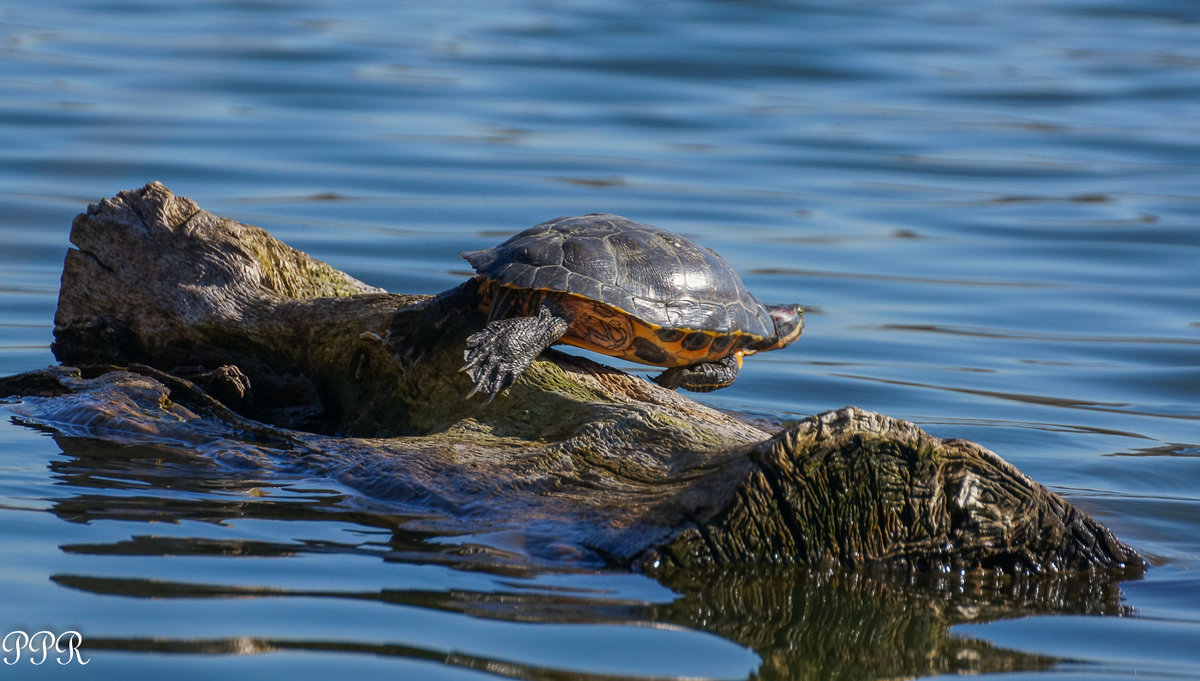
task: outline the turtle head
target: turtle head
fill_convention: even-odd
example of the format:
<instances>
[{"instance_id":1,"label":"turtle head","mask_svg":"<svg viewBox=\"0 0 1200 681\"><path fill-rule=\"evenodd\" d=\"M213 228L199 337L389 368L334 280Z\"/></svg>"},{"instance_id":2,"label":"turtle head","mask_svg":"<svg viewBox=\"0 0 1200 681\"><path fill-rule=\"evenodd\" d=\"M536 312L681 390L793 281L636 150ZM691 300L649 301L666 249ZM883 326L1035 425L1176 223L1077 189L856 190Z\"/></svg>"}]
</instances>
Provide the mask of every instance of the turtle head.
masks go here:
<instances>
[{"instance_id":1,"label":"turtle head","mask_svg":"<svg viewBox=\"0 0 1200 681\"><path fill-rule=\"evenodd\" d=\"M786 347L798 339L801 335L804 327L803 316L803 308L797 304L789 304L785 305L765 305L774 325L774 335L747 347L746 353L774 350Z\"/></svg>"}]
</instances>

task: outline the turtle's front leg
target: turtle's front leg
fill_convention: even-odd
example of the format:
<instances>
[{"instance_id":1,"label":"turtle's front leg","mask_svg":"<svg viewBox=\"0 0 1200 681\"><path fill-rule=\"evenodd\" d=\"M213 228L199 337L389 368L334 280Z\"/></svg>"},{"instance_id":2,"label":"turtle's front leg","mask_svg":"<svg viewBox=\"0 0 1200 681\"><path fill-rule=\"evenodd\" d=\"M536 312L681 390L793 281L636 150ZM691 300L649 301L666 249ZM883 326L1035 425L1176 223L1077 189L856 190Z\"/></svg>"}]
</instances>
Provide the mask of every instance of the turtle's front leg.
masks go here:
<instances>
[{"instance_id":1,"label":"turtle's front leg","mask_svg":"<svg viewBox=\"0 0 1200 681\"><path fill-rule=\"evenodd\" d=\"M707 392L726 387L733 383L739 372L742 362L742 352L735 352L718 361L701 363L683 367L676 367L668 369L652 379L661 386L672 389L681 388L697 392Z\"/></svg>"},{"instance_id":2,"label":"turtle's front leg","mask_svg":"<svg viewBox=\"0 0 1200 681\"><path fill-rule=\"evenodd\" d=\"M511 318L492 321L482 330L470 336L467 340L464 354L465 364L462 370L468 374L475 384L467 398L478 392L487 395L489 401L512 384L539 354L565 334L569 326L569 320L552 312L547 306L541 305L536 316Z\"/></svg>"}]
</instances>

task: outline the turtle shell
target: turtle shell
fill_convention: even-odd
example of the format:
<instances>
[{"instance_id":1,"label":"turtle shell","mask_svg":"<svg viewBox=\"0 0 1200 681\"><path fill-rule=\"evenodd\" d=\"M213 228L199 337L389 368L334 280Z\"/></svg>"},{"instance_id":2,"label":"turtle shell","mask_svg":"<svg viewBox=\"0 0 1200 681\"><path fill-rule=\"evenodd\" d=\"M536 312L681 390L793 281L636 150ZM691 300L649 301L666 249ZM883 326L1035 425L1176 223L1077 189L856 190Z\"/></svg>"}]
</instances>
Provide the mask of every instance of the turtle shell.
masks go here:
<instances>
[{"instance_id":1,"label":"turtle shell","mask_svg":"<svg viewBox=\"0 0 1200 681\"><path fill-rule=\"evenodd\" d=\"M723 336L745 337L750 342L772 336L775 328L768 312L746 289L739 276L720 255L671 232L611 214L594 214L585 216L553 219L526 230L492 248L460 253L482 277L510 289L564 293L604 304L653 327Z\"/></svg>"}]
</instances>

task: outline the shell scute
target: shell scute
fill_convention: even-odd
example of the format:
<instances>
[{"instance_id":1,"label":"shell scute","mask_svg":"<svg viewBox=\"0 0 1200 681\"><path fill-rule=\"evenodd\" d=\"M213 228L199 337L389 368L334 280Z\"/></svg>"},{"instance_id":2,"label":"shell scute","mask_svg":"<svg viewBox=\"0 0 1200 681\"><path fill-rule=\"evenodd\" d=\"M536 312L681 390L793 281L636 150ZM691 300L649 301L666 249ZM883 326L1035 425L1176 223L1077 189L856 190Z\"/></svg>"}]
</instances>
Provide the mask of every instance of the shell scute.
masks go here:
<instances>
[{"instance_id":1,"label":"shell scute","mask_svg":"<svg viewBox=\"0 0 1200 681\"><path fill-rule=\"evenodd\" d=\"M565 268L560 265L543 265L536 270L532 288L539 290L568 291L568 280L571 273Z\"/></svg>"},{"instance_id":2,"label":"shell scute","mask_svg":"<svg viewBox=\"0 0 1200 681\"><path fill-rule=\"evenodd\" d=\"M626 312L632 312L634 308L633 298L625 288L606 283L601 284L601 285L601 295L597 299L613 307Z\"/></svg>"},{"instance_id":3,"label":"shell scute","mask_svg":"<svg viewBox=\"0 0 1200 681\"><path fill-rule=\"evenodd\" d=\"M603 300L603 285L600 281L593 277L571 271L568 275L566 289L576 295L598 301Z\"/></svg>"},{"instance_id":4,"label":"shell scute","mask_svg":"<svg viewBox=\"0 0 1200 681\"><path fill-rule=\"evenodd\" d=\"M503 281L512 288L529 289L533 288L538 269L525 264L514 264L503 271Z\"/></svg>"},{"instance_id":5,"label":"shell scute","mask_svg":"<svg viewBox=\"0 0 1200 681\"><path fill-rule=\"evenodd\" d=\"M618 271L616 260L602 238L587 236L577 236L564 241L562 245L563 258L561 264L569 270L573 272L601 283L611 283L617 281Z\"/></svg>"},{"instance_id":6,"label":"shell scute","mask_svg":"<svg viewBox=\"0 0 1200 681\"><path fill-rule=\"evenodd\" d=\"M666 317L666 304L660 301L637 296L631 296L633 307L630 311L641 319L651 321L656 320L660 320Z\"/></svg>"}]
</instances>

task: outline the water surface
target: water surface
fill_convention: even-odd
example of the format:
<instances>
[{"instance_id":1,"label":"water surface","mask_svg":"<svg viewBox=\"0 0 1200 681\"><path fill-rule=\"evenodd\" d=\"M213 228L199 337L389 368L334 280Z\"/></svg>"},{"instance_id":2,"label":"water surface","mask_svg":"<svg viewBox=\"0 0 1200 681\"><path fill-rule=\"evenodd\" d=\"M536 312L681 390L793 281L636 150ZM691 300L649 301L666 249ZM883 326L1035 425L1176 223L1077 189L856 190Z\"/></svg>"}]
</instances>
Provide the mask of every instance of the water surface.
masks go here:
<instances>
[{"instance_id":1,"label":"water surface","mask_svg":"<svg viewBox=\"0 0 1200 681\"><path fill-rule=\"evenodd\" d=\"M938 435L976 439L1106 523L1156 562L1146 579L1117 586L1067 579L993 587L947 576L906 584L864 576L747 570L666 580L570 565L529 565L516 538L440 535L428 519L381 511L329 480L250 475L168 448L106 443L71 434L0 423L0 513L2 524L0 631L77 628L90 645L88 667L21 667L29 678L210 678L218 675L445 679L637 677L888 678L987 670L1006 678L1187 678L1200 673L1200 371L1200 5L1177 1L937 2L440 2L436 7L366 2L64 2L0 6L0 374L48 366L54 305L71 218L90 202L157 179L211 211L252 223L369 283L399 292L434 293L462 281L469 268L455 256L557 215L610 211L683 233L725 255L761 299L807 306L807 335L791 349L750 359L735 387L698 398L720 407L789 420L850 403L914 421Z\"/></svg>"}]
</instances>

